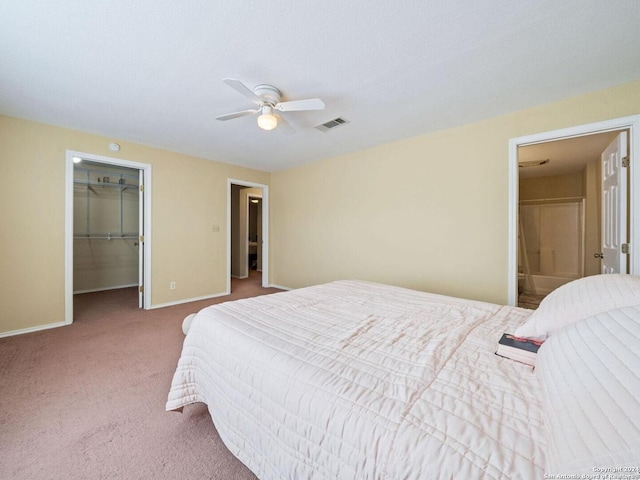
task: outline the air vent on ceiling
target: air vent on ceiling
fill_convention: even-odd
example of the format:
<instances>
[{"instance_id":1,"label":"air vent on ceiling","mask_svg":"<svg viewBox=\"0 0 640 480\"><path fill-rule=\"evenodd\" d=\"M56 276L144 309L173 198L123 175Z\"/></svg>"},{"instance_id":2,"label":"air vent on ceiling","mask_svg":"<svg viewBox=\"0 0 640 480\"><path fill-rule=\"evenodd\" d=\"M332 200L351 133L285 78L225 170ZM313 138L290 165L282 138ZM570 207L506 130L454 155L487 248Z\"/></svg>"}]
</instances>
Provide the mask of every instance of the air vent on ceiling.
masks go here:
<instances>
[{"instance_id":1,"label":"air vent on ceiling","mask_svg":"<svg viewBox=\"0 0 640 480\"><path fill-rule=\"evenodd\" d=\"M518 166L521 168L526 168L539 166L544 165L550 162L550 159L545 159L543 160L538 160L530 161L520 162Z\"/></svg>"},{"instance_id":2,"label":"air vent on ceiling","mask_svg":"<svg viewBox=\"0 0 640 480\"><path fill-rule=\"evenodd\" d=\"M315 128L321 131L326 132L330 130L338 127L345 124L349 123L349 121L343 118L339 117L321 124L314 127Z\"/></svg>"}]
</instances>

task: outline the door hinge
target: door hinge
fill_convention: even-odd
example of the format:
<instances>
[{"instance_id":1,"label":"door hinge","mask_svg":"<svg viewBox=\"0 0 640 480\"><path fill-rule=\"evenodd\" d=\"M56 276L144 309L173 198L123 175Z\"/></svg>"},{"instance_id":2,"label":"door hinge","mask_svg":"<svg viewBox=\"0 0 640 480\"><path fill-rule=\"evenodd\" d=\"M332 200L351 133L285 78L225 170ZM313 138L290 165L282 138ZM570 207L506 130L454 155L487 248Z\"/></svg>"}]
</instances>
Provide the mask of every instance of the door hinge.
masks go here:
<instances>
[{"instance_id":1,"label":"door hinge","mask_svg":"<svg viewBox=\"0 0 640 480\"><path fill-rule=\"evenodd\" d=\"M144 293L144 286L139 286L139 291L140 293Z\"/></svg>"},{"instance_id":2,"label":"door hinge","mask_svg":"<svg viewBox=\"0 0 640 480\"><path fill-rule=\"evenodd\" d=\"M623 167L629 167L630 163L630 160L628 156L622 158L621 161Z\"/></svg>"},{"instance_id":3,"label":"door hinge","mask_svg":"<svg viewBox=\"0 0 640 480\"><path fill-rule=\"evenodd\" d=\"M140 243L144 243L144 235L140 235L139 238Z\"/></svg>"},{"instance_id":4,"label":"door hinge","mask_svg":"<svg viewBox=\"0 0 640 480\"><path fill-rule=\"evenodd\" d=\"M629 254L630 252L630 246L628 243L625 243L621 244L621 252L624 254Z\"/></svg>"},{"instance_id":5,"label":"door hinge","mask_svg":"<svg viewBox=\"0 0 640 480\"><path fill-rule=\"evenodd\" d=\"M144 185L140 185L140 192L144 192Z\"/></svg>"}]
</instances>

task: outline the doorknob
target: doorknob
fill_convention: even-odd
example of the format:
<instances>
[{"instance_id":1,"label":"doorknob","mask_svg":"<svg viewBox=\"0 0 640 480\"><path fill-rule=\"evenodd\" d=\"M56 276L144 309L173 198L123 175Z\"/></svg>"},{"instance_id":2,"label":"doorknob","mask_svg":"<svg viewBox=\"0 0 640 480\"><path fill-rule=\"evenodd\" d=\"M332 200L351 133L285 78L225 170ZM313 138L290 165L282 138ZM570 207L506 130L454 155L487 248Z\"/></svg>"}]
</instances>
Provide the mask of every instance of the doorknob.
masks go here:
<instances>
[{"instance_id":1,"label":"doorknob","mask_svg":"<svg viewBox=\"0 0 640 480\"><path fill-rule=\"evenodd\" d=\"M603 259L604 257L603 253L594 253L594 257L596 258Z\"/></svg>"}]
</instances>

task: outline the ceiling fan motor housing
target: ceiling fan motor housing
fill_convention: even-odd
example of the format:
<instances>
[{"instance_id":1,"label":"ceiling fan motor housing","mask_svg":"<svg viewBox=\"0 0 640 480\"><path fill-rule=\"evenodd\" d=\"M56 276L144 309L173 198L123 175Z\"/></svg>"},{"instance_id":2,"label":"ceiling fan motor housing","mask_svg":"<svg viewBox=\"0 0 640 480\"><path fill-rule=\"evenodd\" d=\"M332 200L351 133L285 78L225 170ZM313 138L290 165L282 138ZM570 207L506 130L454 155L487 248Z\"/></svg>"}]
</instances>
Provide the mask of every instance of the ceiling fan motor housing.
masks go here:
<instances>
[{"instance_id":1,"label":"ceiling fan motor housing","mask_svg":"<svg viewBox=\"0 0 640 480\"><path fill-rule=\"evenodd\" d=\"M271 85L265 84L261 84L254 87L253 91L257 96L261 98L267 103L271 104L272 106L275 105L281 101L282 94L277 88Z\"/></svg>"}]
</instances>

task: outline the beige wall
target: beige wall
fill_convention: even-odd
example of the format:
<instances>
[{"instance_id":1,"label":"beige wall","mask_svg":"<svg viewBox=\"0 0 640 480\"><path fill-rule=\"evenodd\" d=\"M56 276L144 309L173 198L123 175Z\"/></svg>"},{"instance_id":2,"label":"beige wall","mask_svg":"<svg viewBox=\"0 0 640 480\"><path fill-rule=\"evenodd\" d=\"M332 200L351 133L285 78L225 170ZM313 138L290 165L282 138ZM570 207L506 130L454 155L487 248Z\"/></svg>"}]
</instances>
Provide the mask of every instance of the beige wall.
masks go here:
<instances>
[{"instance_id":1,"label":"beige wall","mask_svg":"<svg viewBox=\"0 0 640 480\"><path fill-rule=\"evenodd\" d=\"M270 185L270 279L272 283L295 288L341 278L361 278L453 295L503 303L507 297L508 193L508 144L509 138L640 113L640 81L578 97L321 161L272 175L86 133L0 116L0 177L4 182L0 194L0 239L4 254L0 280L0 334L64 321L64 243L65 153L67 149L147 163L153 165L152 206L152 297L154 306L224 292L226 287L226 207L227 177ZM116 140L123 148L115 154L107 149L108 142ZM168 290L170 280L177 282L177 290ZM213 224L220 227L219 233L213 233Z\"/></svg>"},{"instance_id":2,"label":"beige wall","mask_svg":"<svg viewBox=\"0 0 640 480\"><path fill-rule=\"evenodd\" d=\"M322 161L273 174L271 181L271 282L284 286L300 287L343 278L358 278L458 296L502 303L507 301L508 203L508 143L511 138L640 113L640 80L628 84L459 127L445 130Z\"/></svg>"},{"instance_id":3,"label":"beige wall","mask_svg":"<svg viewBox=\"0 0 640 480\"><path fill-rule=\"evenodd\" d=\"M582 172L578 172L569 174L531 178L521 178L519 181L519 200L534 200L560 198L575 197L580 197L584 196L584 184Z\"/></svg>"},{"instance_id":4,"label":"beige wall","mask_svg":"<svg viewBox=\"0 0 640 480\"><path fill-rule=\"evenodd\" d=\"M3 254L0 276L0 333L16 331L64 321L65 153L67 149L144 163L152 164L152 303L157 305L221 293L226 290L226 213L227 177L265 184L269 184L271 174L210 161L104 137L13 118L0 115L0 177L4 184L0 191L0 238ZM115 153L108 150L108 143L116 140L122 149ZM176 281L177 290L169 290L169 281ZM213 233L213 225L220 225L219 233Z\"/></svg>"}]
</instances>

